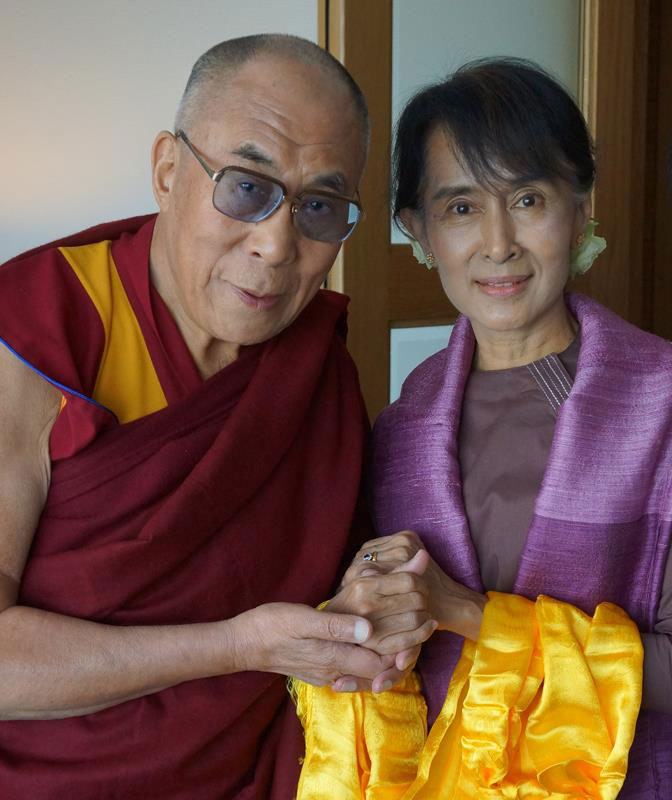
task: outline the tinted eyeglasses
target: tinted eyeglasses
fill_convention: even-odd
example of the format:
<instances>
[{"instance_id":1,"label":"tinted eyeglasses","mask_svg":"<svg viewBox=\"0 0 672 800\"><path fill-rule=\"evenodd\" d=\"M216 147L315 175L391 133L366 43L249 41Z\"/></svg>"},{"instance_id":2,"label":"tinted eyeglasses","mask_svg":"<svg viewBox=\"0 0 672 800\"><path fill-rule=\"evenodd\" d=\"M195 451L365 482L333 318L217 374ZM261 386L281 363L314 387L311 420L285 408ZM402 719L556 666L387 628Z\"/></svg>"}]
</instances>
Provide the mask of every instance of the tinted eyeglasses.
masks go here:
<instances>
[{"instance_id":1,"label":"tinted eyeglasses","mask_svg":"<svg viewBox=\"0 0 672 800\"><path fill-rule=\"evenodd\" d=\"M293 222L303 235L312 240L334 243L343 241L351 234L362 215L361 205L357 199L317 189L307 190L292 198L288 198L287 190L283 183L267 175L236 166L228 166L216 171L204 161L182 130L177 130L175 135L184 142L214 183L213 202L215 209L227 216L240 221L255 223L264 220L273 214L286 199L290 203Z\"/></svg>"}]
</instances>

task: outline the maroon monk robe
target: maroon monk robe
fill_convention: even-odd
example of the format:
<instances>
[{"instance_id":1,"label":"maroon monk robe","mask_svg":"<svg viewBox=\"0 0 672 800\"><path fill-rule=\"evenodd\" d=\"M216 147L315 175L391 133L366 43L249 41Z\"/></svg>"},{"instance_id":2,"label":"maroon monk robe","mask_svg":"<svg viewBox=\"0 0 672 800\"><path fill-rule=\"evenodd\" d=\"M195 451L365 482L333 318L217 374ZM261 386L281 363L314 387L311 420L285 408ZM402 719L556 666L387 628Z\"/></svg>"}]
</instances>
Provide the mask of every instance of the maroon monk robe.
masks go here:
<instances>
[{"instance_id":1,"label":"maroon monk robe","mask_svg":"<svg viewBox=\"0 0 672 800\"><path fill-rule=\"evenodd\" d=\"M358 491L366 423L356 372L339 333L347 300L341 296L321 291L290 328L206 381L186 399L133 423L105 428L87 448L53 464L52 485L22 581L20 603L111 625L146 625L206 622L230 617L265 602L280 601L316 604L332 592L344 552ZM89 715L61 720L0 722L0 796L36 800L125 800L129 798L279 800L292 798L303 740L281 676L250 672L190 682Z\"/></svg>"}]
</instances>

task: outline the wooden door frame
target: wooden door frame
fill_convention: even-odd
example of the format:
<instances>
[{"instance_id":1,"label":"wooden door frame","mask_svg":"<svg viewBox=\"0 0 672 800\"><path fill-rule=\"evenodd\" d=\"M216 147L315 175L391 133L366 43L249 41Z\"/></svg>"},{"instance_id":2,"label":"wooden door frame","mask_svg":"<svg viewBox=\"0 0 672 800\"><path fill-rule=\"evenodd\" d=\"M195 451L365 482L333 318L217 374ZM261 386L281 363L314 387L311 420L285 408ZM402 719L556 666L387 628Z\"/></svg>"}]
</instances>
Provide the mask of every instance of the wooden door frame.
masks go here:
<instances>
[{"instance_id":1,"label":"wooden door frame","mask_svg":"<svg viewBox=\"0 0 672 800\"><path fill-rule=\"evenodd\" d=\"M667 0L654 0L654 13L651 17L649 89L648 97L656 97L656 103L650 103L648 134L654 138L653 146L648 147L647 174L655 196L655 219L648 215L644 219L645 250L644 258L653 264L653 274L651 283L652 305L652 329L667 340L672 340L672 48L669 43L672 39L672 4ZM651 114L655 115L655 124L651 124Z\"/></svg>"},{"instance_id":2,"label":"wooden door frame","mask_svg":"<svg viewBox=\"0 0 672 800\"><path fill-rule=\"evenodd\" d=\"M386 405L389 394L389 298L388 294L389 230L389 168L390 160L391 92L383 87L389 87L391 73L392 5L388 0L319 0L320 43L345 65L358 82L368 101L371 129L369 160L359 189L366 213L354 236L345 242L328 280L328 287L351 297L348 326L348 345L358 367L363 393L372 419Z\"/></svg>"},{"instance_id":3,"label":"wooden door frame","mask_svg":"<svg viewBox=\"0 0 672 800\"><path fill-rule=\"evenodd\" d=\"M348 68L363 90L369 104L372 133L369 160L360 189L367 215L355 235L345 243L328 281L329 287L351 296L349 347L357 364L369 414L374 418L389 400L389 328L419 324L443 324L453 322L457 313L444 296L437 274L416 264L409 246L390 244L389 211L391 138L392 15L393 0L318 0L319 41ZM646 196L650 189L646 182L647 100L649 24L652 0L581 0L581 79L582 105L597 143L598 181L594 196L594 215L601 221L599 232L607 238L608 248L590 273L576 281L576 289L596 298L625 318L647 329L653 325L652 266L645 263Z\"/></svg>"}]
</instances>

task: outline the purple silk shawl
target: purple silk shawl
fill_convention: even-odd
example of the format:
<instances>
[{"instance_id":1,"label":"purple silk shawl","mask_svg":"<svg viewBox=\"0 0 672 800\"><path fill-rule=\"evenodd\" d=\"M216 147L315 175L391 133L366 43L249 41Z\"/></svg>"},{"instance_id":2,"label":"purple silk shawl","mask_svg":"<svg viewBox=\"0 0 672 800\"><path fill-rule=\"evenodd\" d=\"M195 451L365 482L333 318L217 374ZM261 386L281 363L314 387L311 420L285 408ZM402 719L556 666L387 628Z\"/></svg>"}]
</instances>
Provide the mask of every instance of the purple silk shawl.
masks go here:
<instances>
[{"instance_id":1,"label":"purple silk shawl","mask_svg":"<svg viewBox=\"0 0 672 800\"><path fill-rule=\"evenodd\" d=\"M552 444L513 591L532 599L542 593L576 605L591 615L599 602L609 601L623 607L644 633L653 631L672 527L672 345L638 329L594 301L577 294L567 296L568 306L581 325L581 346L574 386L558 415ZM475 342L469 319L459 317L447 347L420 365L405 381L400 399L384 411L375 424L371 467L373 508L380 536L404 529L416 530L439 565L456 580L482 593L483 587L463 503L458 452L458 436L463 392L472 364ZM628 776L619 798L672 800L672 715L642 711L630 756ZM419 665L432 723L439 712L464 640L444 631L434 635L424 648Z\"/></svg>"}]
</instances>

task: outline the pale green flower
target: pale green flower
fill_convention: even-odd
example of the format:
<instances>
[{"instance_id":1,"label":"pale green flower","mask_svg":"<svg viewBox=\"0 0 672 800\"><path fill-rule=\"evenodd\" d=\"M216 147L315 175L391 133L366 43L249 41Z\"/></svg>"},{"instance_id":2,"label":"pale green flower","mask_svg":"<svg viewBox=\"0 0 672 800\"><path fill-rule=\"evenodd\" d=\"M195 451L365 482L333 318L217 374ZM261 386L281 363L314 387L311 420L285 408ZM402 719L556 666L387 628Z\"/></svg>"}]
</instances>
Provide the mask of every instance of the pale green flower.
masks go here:
<instances>
[{"instance_id":1,"label":"pale green flower","mask_svg":"<svg viewBox=\"0 0 672 800\"><path fill-rule=\"evenodd\" d=\"M418 241L408 233L404 231L405 234L408 238L412 248L413 255L420 264L426 265L428 269L432 269L433 265L428 262L426 255L422 247Z\"/></svg>"},{"instance_id":2,"label":"pale green flower","mask_svg":"<svg viewBox=\"0 0 672 800\"><path fill-rule=\"evenodd\" d=\"M594 231L599 223L595 219L590 219L586 226L581 244L571 250L570 257L570 273L572 277L577 275L586 273L591 267L597 256L606 248L607 244L606 239L595 235Z\"/></svg>"}]
</instances>

